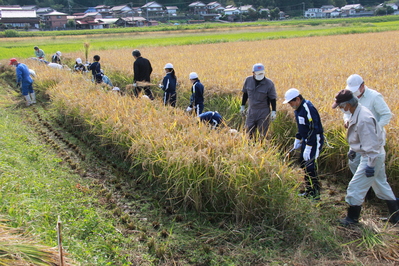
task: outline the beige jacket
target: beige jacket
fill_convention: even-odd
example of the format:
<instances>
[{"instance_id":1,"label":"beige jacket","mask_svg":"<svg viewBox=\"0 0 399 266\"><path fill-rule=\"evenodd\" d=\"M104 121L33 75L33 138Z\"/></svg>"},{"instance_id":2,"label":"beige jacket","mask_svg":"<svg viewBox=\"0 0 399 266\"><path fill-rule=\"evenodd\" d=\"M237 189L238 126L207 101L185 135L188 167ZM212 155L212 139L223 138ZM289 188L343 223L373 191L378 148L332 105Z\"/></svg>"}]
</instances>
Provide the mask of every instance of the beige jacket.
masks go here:
<instances>
[{"instance_id":1,"label":"beige jacket","mask_svg":"<svg viewBox=\"0 0 399 266\"><path fill-rule=\"evenodd\" d=\"M371 168L375 166L375 158L379 155L384 152L384 135L382 129L369 109L363 106L359 103L357 108L350 118L349 123L347 134L347 139L350 146L350 149L364 156L368 157L368 164Z\"/></svg>"}]
</instances>

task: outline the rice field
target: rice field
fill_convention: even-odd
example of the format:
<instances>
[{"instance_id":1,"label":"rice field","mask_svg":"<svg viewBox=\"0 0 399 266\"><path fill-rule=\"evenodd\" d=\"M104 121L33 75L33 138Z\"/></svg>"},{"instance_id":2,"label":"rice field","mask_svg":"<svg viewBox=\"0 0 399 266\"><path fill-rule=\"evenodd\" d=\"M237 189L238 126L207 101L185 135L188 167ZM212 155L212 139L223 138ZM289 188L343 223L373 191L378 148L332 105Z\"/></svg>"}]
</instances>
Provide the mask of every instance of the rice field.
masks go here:
<instances>
[{"instance_id":1,"label":"rice field","mask_svg":"<svg viewBox=\"0 0 399 266\"><path fill-rule=\"evenodd\" d=\"M350 74L357 73L364 77L366 85L381 92L394 113L398 113L396 97L392 97L398 89L398 63L394 56L398 48L398 32L387 32L334 36L195 45L141 48L142 55L151 61L154 69L152 77L155 85L163 76L163 66L169 62L174 65L180 85L178 92L178 109L163 107L159 99L153 102L122 97L94 86L82 77L62 71L55 71L38 65L32 66L39 74L36 83L45 88L50 81L57 84L48 91L56 106L64 112L90 122L93 131L118 145L128 147L133 165L141 165L146 172L145 179L151 182L156 180L167 187L166 192L170 198L182 200L185 204L198 210L209 210L233 213L240 221L264 215L264 211L274 207L281 210L281 202L271 207L269 199L278 197L276 193L287 199L291 198L301 179L301 173L295 173L281 161L281 156L291 143L296 129L290 108L282 104L284 92L288 89L294 87L300 90L305 98L311 100L320 112L330 146L325 149L322 164L328 165L324 170L332 173L343 170L346 165L346 150L341 113L330 108L336 93L345 86L346 79ZM188 74L193 71L197 72L206 89L205 110L218 110L227 120L229 125L242 129L235 120L241 103L241 88L245 77L251 74L252 65L260 62L266 65L266 76L274 81L279 95L277 111L280 115L273 125L269 134L270 143L250 144L243 133L232 137L227 130L209 131L207 127L198 124L195 118L184 113L190 89ZM123 76L127 82L132 79L133 49L101 50L97 52L93 46L89 56L100 54L103 69L112 77L113 73ZM397 115L388 126L388 172L396 173L397 131ZM67 58L85 57L81 52L65 54ZM279 184L281 190L270 190L270 184ZM392 176L391 183L397 184L396 177Z\"/></svg>"}]
</instances>

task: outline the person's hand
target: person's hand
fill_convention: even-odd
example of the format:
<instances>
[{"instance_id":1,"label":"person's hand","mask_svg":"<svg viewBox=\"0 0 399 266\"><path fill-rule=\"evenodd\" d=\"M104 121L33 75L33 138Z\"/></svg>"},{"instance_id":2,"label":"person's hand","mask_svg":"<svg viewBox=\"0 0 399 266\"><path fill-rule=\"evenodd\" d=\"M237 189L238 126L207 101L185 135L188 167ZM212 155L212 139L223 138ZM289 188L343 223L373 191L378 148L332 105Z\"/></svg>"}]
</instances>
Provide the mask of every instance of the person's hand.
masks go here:
<instances>
[{"instance_id":1,"label":"person's hand","mask_svg":"<svg viewBox=\"0 0 399 266\"><path fill-rule=\"evenodd\" d=\"M16 85L17 88L20 88L21 87L21 83L19 82L17 82Z\"/></svg>"},{"instance_id":2,"label":"person's hand","mask_svg":"<svg viewBox=\"0 0 399 266\"><path fill-rule=\"evenodd\" d=\"M241 105L240 110L240 114L244 116L246 115L245 109L245 105Z\"/></svg>"},{"instance_id":3,"label":"person's hand","mask_svg":"<svg viewBox=\"0 0 399 266\"><path fill-rule=\"evenodd\" d=\"M309 161L310 159L310 157L312 146L306 145L306 147L303 153L303 158L305 161Z\"/></svg>"},{"instance_id":4,"label":"person's hand","mask_svg":"<svg viewBox=\"0 0 399 266\"><path fill-rule=\"evenodd\" d=\"M190 112L194 109L190 106L188 106L186 110L186 112Z\"/></svg>"},{"instance_id":5,"label":"person's hand","mask_svg":"<svg viewBox=\"0 0 399 266\"><path fill-rule=\"evenodd\" d=\"M354 160L356 156L356 152L352 150L349 150L349 152L347 154L348 159L351 161L353 161Z\"/></svg>"},{"instance_id":6,"label":"person's hand","mask_svg":"<svg viewBox=\"0 0 399 266\"><path fill-rule=\"evenodd\" d=\"M349 120L345 120L344 123L344 128L346 128L347 129L349 125Z\"/></svg>"},{"instance_id":7,"label":"person's hand","mask_svg":"<svg viewBox=\"0 0 399 266\"><path fill-rule=\"evenodd\" d=\"M137 84L135 83L133 83L133 87L136 88L137 86Z\"/></svg>"},{"instance_id":8,"label":"person's hand","mask_svg":"<svg viewBox=\"0 0 399 266\"><path fill-rule=\"evenodd\" d=\"M276 119L276 111L272 111L270 117L272 122L273 121Z\"/></svg>"},{"instance_id":9,"label":"person's hand","mask_svg":"<svg viewBox=\"0 0 399 266\"><path fill-rule=\"evenodd\" d=\"M296 138L294 142L294 148L295 150L301 148L302 144L302 141Z\"/></svg>"},{"instance_id":10,"label":"person's hand","mask_svg":"<svg viewBox=\"0 0 399 266\"><path fill-rule=\"evenodd\" d=\"M375 172L374 167L371 167L367 165L365 171L366 178L367 177L373 177Z\"/></svg>"},{"instance_id":11,"label":"person's hand","mask_svg":"<svg viewBox=\"0 0 399 266\"><path fill-rule=\"evenodd\" d=\"M161 84L159 84L158 87L162 89L163 89L164 86Z\"/></svg>"}]
</instances>

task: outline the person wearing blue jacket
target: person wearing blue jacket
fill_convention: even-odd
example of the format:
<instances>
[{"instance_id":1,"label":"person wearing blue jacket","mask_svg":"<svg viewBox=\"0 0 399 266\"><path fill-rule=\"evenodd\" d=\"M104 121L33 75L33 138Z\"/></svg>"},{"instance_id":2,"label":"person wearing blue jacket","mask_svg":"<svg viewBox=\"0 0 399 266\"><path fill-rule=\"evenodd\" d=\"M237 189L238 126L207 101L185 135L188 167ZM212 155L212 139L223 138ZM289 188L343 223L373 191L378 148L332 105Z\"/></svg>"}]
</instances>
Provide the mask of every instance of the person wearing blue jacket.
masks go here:
<instances>
[{"instance_id":1,"label":"person wearing blue jacket","mask_svg":"<svg viewBox=\"0 0 399 266\"><path fill-rule=\"evenodd\" d=\"M297 89L291 87L285 94L285 99L284 104L288 103L295 111L294 111L298 129L294 143L294 149L301 149L300 163L302 168L305 170L305 178L306 190L301 196L314 199L320 199L320 184L317 172L316 160L319 156L324 143L323 129L320 117L318 112L311 102L303 98L303 97Z\"/></svg>"},{"instance_id":2,"label":"person wearing blue jacket","mask_svg":"<svg viewBox=\"0 0 399 266\"><path fill-rule=\"evenodd\" d=\"M170 105L173 107L177 106L176 105L176 98L177 98L176 94L176 90L177 80L173 66L171 63L167 63L164 68L166 73L165 77L163 79L162 84L159 84L159 87L164 91L163 100L164 105Z\"/></svg>"},{"instance_id":3,"label":"person wearing blue jacket","mask_svg":"<svg viewBox=\"0 0 399 266\"><path fill-rule=\"evenodd\" d=\"M36 103L36 99L34 90L33 89L33 81L30 75L31 75L29 69L26 65L22 63L18 63L17 59L13 58L11 58L9 64L15 66L16 68L17 83L17 87L21 88L22 95L25 97L26 101L26 105L29 106Z\"/></svg>"},{"instance_id":4,"label":"person wearing blue jacket","mask_svg":"<svg viewBox=\"0 0 399 266\"><path fill-rule=\"evenodd\" d=\"M196 72L192 72L189 74L189 78L193 85L191 90L192 94L190 98L190 104L185 111L190 112L194 109L195 109L196 115L200 115L203 111L204 107L204 87L202 83L200 81Z\"/></svg>"},{"instance_id":5,"label":"person wearing blue jacket","mask_svg":"<svg viewBox=\"0 0 399 266\"><path fill-rule=\"evenodd\" d=\"M208 122L210 126L211 124L212 129L216 129L223 121L223 119L221 115L216 111L208 111L203 113L198 116L201 122Z\"/></svg>"}]
</instances>

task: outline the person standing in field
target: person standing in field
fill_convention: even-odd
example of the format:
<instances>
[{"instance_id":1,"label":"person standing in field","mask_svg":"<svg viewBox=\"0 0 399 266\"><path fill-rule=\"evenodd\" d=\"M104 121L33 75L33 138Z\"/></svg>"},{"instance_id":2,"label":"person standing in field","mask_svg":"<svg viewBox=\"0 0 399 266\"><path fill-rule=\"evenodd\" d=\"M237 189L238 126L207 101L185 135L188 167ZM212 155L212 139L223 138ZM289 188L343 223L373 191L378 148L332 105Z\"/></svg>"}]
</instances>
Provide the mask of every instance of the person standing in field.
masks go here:
<instances>
[{"instance_id":1,"label":"person standing in field","mask_svg":"<svg viewBox=\"0 0 399 266\"><path fill-rule=\"evenodd\" d=\"M265 77L265 69L264 64L258 63L253 65L253 75L247 77L245 80L242 91L243 92L242 101L240 112L242 115L246 115L246 119L245 126L247 132L252 138L257 130L261 139L265 138L270 122L276 118L276 101L277 95L274 83L269 79ZM247 100L249 100L248 111L245 113L245 107ZM270 113L270 104L272 110Z\"/></svg>"},{"instance_id":2,"label":"person standing in field","mask_svg":"<svg viewBox=\"0 0 399 266\"><path fill-rule=\"evenodd\" d=\"M143 88L144 90L145 95L147 95L149 99L154 100L154 97L150 88L150 86L146 85L142 86L139 84L137 84L137 82L150 83L150 76L153 70L151 64L149 60L141 56L141 52L138 50L134 50L132 53L133 57L135 58L135 62L133 63L134 81L133 79L134 94L137 98L139 96L139 92L140 94Z\"/></svg>"},{"instance_id":3,"label":"person standing in field","mask_svg":"<svg viewBox=\"0 0 399 266\"><path fill-rule=\"evenodd\" d=\"M159 86L164 92L163 101L164 105L170 105L173 107L177 106L176 105L176 98L177 100L176 91L177 79L175 73L175 71L172 64L171 63L167 63L164 68L166 73L165 77L163 79L162 84L159 84Z\"/></svg>"},{"instance_id":4,"label":"person standing in field","mask_svg":"<svg viewBox=\"0 0 399 266\"><path fill-rule=\"evenodd\" d=\"M102 79L103 74L102 74L100 61L100 57L99 55L95 55L93 58L94 62L88 66L88 70L91 70L92 72L93 81L97 84L101 84L103 80Z\"/></svg>"},{"instance_id":5,"label":"person standing in field","mask_svg":"<svg viewBox=\"0 0 399 266\"><path fill-rule=\"evenodd\" d=\"M51 61L51 63L56 63L61 65L61 59L62 53L59 51L58 51L52 56Z\"/></svg>"},{"instance_id":6,"label":"person standing in field","mask_svg":"<svg viewBox=\"0 0 399 266\"><path fill-rule=\"evenodd\" d=\"M319 156L324 143L323 127L321 121L318 111L310 101L303 98L303 97L297 89L291 87L285 94L285 99L284 104L289 104L294 110L298 131L296 134L294 142L294 149L301 149L300 164L305 172L305 178L306 189L304 193L299 195L314 199L320 199L320 184L317 172L317 166L316 161Z\"/></svg>"},{"instance_id":7,"label":"person standing in field","mask_svg":"<svg viewBox=\"0 0 399 266\"><path fill-rule=\"evenodd\" d=\"M358 102L358 98L349 90L345 89L340 91L336 96L332 108L338 107L345 114L350 116L347 128L347 140L350 147L350 153L360 153L360 162L347 188L347 194L345 199L349 206L346 218L339 220L342 225L358 224L362 205L364 201L367 191L372 187L375 192L377 197L386 201L390 213L389 222L394 223L399 222L399 207L395 196L387 180L385 169L385 150L384 148L385 142L383 130L370 110Z\"/></svg>"},{"instance_id":8,"label":"person standing in field","mask_svg":"<svg viewBox=\"0 0 399 266\"><path fill-rule=\"evenodd\" d=\"M45 60L43 59L45 59L45 55L44 51L37 46L34 47L35 53L35 55L37 59Z\"/></svg>"},{"instance_id":9,"label":"person standing in field","mask_svg":"<svg viewBox=\"0 0 399 266\"><path fill-rule=\"evenodd\" d=\"M22 95L23 95L26 101L26 105L29 106L36 103L36 99L34 90L33 89L33 81L31 77L31 74L28 67L24 64L23 63L19 63L16 58L11 58L9 64L15 66L16 68L17 83L17 87L21 88Z\"/></svg>"},{"instance_id":10,"label":"person standing in field","mask_svg":"<svg viewBox=\"0 0 399 266\"><path fill-rule=\"evenodd\" d=\"M385 146L385 141L386 133L384 127L391 121L392 115L390 109L384 100L382 95L376 91L371 89L366 86L361 76L357 74L353 74L348 77L346 89L350 90L354 96L358 98L358 102L370 110L376 119L378 123L383 130L384 144ZM350 169L353 175L360 163L361 154L348 154L348 163ZM350 114L344 114L343 116L345 128L348 128L350 116Z\"/></svg>"},{"instance_id":11,"label":"person standing in field","mask_svg":"<svg viewBox=\"0 0 399 266\"><path fill-rule=\"evenodd\" d=\"M192 94L190 98L190 104L185 111L190 112L194 109L197 116L198 116L203 112L204 106L204 87L202 83L200 81L197 73L196 72L192 72L189 74L189 78L192 84L193 84L191 90Z\"/></svg>"}]
</instances>

